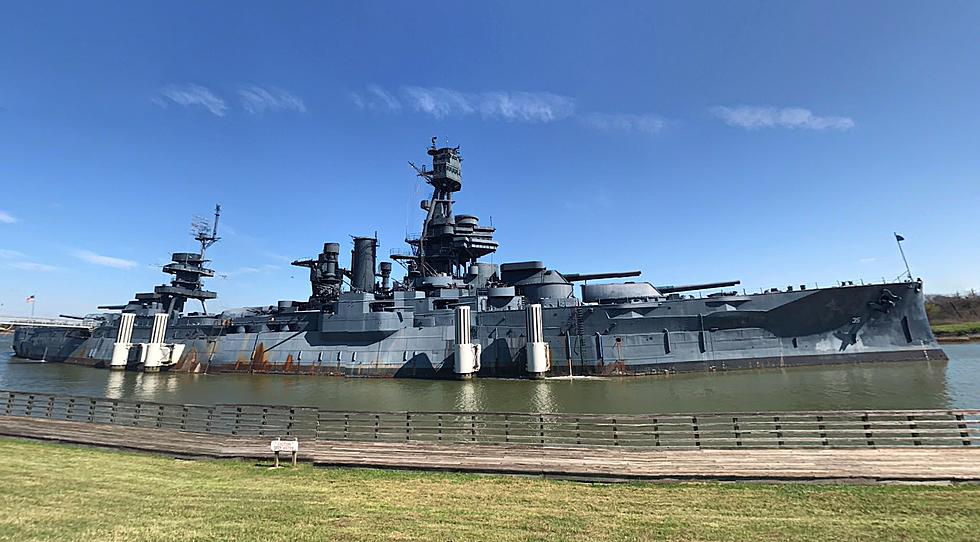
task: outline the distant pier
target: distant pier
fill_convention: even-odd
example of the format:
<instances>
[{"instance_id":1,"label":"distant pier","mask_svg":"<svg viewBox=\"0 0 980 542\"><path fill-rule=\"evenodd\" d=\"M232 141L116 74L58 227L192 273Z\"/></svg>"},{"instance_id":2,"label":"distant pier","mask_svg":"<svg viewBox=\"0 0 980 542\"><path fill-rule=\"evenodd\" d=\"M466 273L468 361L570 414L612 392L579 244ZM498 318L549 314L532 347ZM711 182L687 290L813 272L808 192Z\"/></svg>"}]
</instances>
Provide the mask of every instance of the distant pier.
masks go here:
<instances>
[{"instance_id":1,"label":"distant pier","mask_svg":"<svg viewBox=\"0 0 980 542\"><path fill-rule=\"evenodd\" d=\"M344 412L305 407L258 405L186 405L0 391L0 435L136 450L186 457L271 459L270 441L279 437L299 440L299 459L319 465L531 475L593 481L663 480L732 480L980 482L980 410L813 411L809 412L628 415L459 412Z\"/></svg>"}]
</instances>

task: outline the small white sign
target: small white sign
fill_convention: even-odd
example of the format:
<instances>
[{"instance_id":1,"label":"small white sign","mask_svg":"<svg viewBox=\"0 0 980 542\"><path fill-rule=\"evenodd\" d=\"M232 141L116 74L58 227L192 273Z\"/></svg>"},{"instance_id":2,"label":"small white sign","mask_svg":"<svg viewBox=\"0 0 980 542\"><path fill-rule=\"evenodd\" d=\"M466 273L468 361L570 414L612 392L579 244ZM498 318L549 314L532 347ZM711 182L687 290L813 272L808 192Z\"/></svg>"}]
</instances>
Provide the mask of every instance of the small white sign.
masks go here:
<instances>
[{"instance_id":1,"label":"small white sign","mask_svg":"<svg viewBox=\"0 0 980 542\"><path fill-rule=\"evenodd\" d=\"M278 439L271 441L270 447L272 452L298 452L299 444L297 440L283 440Z\"/></svg>"}]
</instances>

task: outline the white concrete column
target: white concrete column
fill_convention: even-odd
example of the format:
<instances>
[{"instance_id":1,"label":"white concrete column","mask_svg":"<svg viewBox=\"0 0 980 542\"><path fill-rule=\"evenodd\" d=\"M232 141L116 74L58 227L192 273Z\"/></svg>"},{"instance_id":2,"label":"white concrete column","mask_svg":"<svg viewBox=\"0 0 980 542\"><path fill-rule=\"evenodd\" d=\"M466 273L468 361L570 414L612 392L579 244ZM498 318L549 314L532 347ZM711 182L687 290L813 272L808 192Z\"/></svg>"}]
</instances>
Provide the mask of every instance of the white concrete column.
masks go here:
<instances>
[{"instance_id":1,"label":"white concrete column","mask_svg":"<svg viewBox=\"0 0 980 542\"><path fill-rule=\"evenodd\" d=\"M129 352L132 346L131 342L132 332L135 321L135 314L131 313L121 313L119 330L117 336L117 340L114 344L109 367L112 370L123 370L126 368Z\"/></svg>"},{"instance_id":2,"label":"white concrete column","mask_svg":"<svg viewBox=\"0 0 980 542\"><path fill-rule=\"evenodd\" d=\"M550 369L550 346L544 339L542 306L538 304L527 305L526 312L526 369L531 378L543 378L544 374Z\"/></svg>"},{"instance_id":3,"label":"white concrete column","mask_svg":"<svg viewBox=\"0 0 980 542\"><path fill-rule=\"evenodd\" d=\"M481 345L471 343L471 308L467 306L460 306L455 309L454 329L455 333L454 368L454 373L464 379L469 378L480 369L480 363Z\"/></svg>"}]
</instances>

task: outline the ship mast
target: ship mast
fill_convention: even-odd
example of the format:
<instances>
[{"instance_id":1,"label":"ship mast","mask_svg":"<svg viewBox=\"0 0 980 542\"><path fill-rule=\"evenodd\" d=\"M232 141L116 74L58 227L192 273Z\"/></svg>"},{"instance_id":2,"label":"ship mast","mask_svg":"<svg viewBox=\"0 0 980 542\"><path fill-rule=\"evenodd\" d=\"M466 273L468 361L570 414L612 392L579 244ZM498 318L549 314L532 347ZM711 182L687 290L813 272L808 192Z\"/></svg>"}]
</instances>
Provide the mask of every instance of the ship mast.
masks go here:
<instances>
[{"instance_id":1,"label":"ship mast","mask_svg":"<svg viewBox=\"0 0 980 542\"><path fill-rule=\"evenodd\" d=\"M201 247L199 253L201 259L204 261L205 251L221 239L217 235L218 224L220 216L221 208L220 204L215 205L214 219L211 226L211 230L209 233L207 222L203 221L195 223L196 234L194 239L199 242Z\"/></svg>"},{"instance_id":2,"label":"ship mast","mask_svg":"<svg viewBox=\"0 0 980 542\"><path fill-rule=\"evenodd\" d=\"M434 136L427 154L432 157L432 170L409 163L418 175L433 187L431 198L421 201L421 208L427 212L419 237L405 240L413 249L414 256L399 258L413 261L422 276L443 276L458 277L463 275L466 265L476 263L477 259L496 250L498 244L492 238L493 228L480 226L477 217L469 215L453 216L453 195L462 189L460 147L438 147Z\"/></svg>"}]
</instances>

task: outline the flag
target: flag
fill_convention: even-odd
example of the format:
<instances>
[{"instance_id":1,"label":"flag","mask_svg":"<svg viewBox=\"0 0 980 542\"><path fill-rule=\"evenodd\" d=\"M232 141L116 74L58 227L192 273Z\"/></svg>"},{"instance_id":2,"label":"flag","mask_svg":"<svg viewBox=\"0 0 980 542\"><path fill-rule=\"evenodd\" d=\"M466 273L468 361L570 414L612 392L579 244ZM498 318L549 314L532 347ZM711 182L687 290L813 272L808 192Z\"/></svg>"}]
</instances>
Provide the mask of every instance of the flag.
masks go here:
<instances>
[{"instance_id":1,"label":"flag","mask_svg":"<svg viewBox=\"0 0 980 542\"><path fill-rule=\"evenodd\" d=\"M31 295L27 297L26 296L25 301L27 303L34 303L35 299L35 295Z\"/></svg>"},{"instance_id":2,"label":"flag","mask_svg":"<svg viewBox=\"0 0 980 542\"><path fill-rule=\"evenodd\" d=\"M896 233L895 232L895 237L898 242L904 241L905 239L904 237Z\"/></svg>"}]
</instances>

